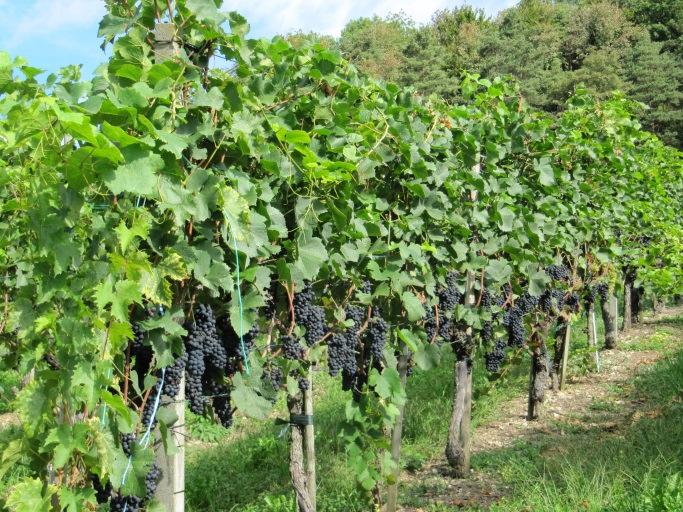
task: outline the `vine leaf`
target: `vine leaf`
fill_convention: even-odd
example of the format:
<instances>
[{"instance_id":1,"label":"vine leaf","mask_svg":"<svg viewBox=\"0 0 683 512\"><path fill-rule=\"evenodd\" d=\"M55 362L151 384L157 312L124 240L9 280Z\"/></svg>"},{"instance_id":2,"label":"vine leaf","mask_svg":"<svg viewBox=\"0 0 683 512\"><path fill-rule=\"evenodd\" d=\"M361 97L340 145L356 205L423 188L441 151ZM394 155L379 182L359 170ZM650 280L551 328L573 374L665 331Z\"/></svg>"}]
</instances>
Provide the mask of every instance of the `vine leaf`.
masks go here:
<instances>
[{"instance_id":1,"label":"vine leaf","mask_svg":"<svg viewBox=\"0 0 683 512\"><path fill-rule=\"evenodd\" d=\"M146 197L153 197L157 195L156 189L158 178L156 173L164 167L164 162L160 155L149 153L147 155L136 159L129 163L120 166L114 170L105 173L104 179L105 183L111 192L117 195L126 192Z\"/></svg>"},{"instance_id":2,"label":"vine leaf","mask_svg":"<svg viewBox=\"0 0 683 512\"><path fill-rule=\"evenodd\" d=\"M240 373L233 378L233 384L234 388L231 393L231 397L238 409L248 416L256 419L265 420L272 409L271 403L257 393L255 389L247 386Z\"/></svg>"},{"instance_id":3,"label":"vine leaf","mask_svg":"<svg viewBox=\"0 0 683 512\"><path fill-rule=\"evenodd\" d=\"M528 290L531 295L537 297L541 295L545 290L546 286L550 281L550 279L544 271L538 271L530 276L529 281L529 285Z\"/></svg>"},{"instance_id":4,"label":"vine leaf","mask_svg":"<svg viewBox=\"0 0 683 512\"><path fill-rule=\"evenodd\" d=\"M91 504L94 508L97 504L95 490L92 488L75 488L71 489L66 487L61 487L59 490L59 497L61 510L65 510L69 512L79 512L83 510L85 504Z\"/></svg>"},{"instance_id":5,"label":"vine leaf","mask_svg":"<svg viewBox=\"0 0 683 512\"><path fill-rule=\"evenodd\" d=\"M553 168L548 157L544 157L533 161L535 170L539 173L539 179L541 184L545 186L550 186L555 184L555 177Z\"/></svg>"},{"instance_id":6,"label":"vine leaf","mask_svg":"<svg viewBox=\"0 0 683 512\"><path fill-rule=\"evenodd\" d=\"M323 262L328 259L328 254L324 244L319 238L314 237L305 242L300 242L298 248L298 257L295 266L301 273L304 279L314 279L318 273Z\"/></svg>"},{"instance_id":7,"label":"vine leaf","mask_svg":"<svg viewBox=\"0 0 683 512\"><path fill-rule=\"evenodd\" d=\"M7 507L13 512L50 512L52 497L53 492L49 488L47 494L43 496L43 483L38 479L27 479L16 485L7 499Z\"/></svg>"},{"instance_id":8,"label":"vine leaf","mask_svg":"<svg viewBox=\"0 0 683 512\"><path fill-rule=\"evenodd\" d=\"M415 294L409 291L405 291L401 296L401 299L410 322L415 322L423 318L424 314L425 314L423 305L422 304Z\"/></svg>"}]
</instances>

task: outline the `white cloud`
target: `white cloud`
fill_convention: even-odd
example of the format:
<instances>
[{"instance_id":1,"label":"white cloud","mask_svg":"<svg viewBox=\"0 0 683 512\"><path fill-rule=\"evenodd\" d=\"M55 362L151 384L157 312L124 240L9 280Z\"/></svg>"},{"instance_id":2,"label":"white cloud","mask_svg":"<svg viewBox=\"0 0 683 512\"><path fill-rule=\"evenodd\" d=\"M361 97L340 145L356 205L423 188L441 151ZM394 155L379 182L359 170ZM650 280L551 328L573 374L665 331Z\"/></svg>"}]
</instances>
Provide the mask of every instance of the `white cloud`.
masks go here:
<instances>
[{"instance_id":1,"label":"white cloud","mask_svg":"<svg viewBox=\"0 0 683 512\"><path fill-rule=\"evenodd\" d=\"M53 0L36 0L30 8L22 12L13 20L11 26L9 22L4 28L10 31L6 35L5 44L7 48L15 48L31 37L40 36L60 31L80 29L95 33L97 24L105 13L104 3L100 0L62 0L57 2Z\"/></svg>"}]
</instances>

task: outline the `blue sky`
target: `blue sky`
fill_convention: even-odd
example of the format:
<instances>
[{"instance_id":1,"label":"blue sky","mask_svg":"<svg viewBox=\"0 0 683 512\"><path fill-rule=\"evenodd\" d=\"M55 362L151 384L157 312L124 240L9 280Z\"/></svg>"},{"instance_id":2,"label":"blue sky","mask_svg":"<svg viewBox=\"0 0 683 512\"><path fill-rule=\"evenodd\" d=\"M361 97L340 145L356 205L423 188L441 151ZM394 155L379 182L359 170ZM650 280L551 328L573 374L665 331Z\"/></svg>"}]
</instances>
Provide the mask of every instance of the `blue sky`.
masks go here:
<instances>
[{"instance_id":1,"label":"blue sky","mask_svg":"<svg viewBox=\"0 0 683 512\"><path fill-rule=\"evenodd\" d=\"M28 59L31 65L53 72L68 64L83 64L88 75L104 58L97 37L97 26L104 12L103 0L0 0L0 50L8 51L13 56L19 55ZM435 10L454 7L466 3L462 0L264 0L257 2L251 0L228 0L224 5L246 16L252 27L252 35L257 37L270 36L301 30L336 35L350 19L377 14L381 16L402 10L419 22L427 22ZM485 9L491 15L516 3L516 0L468 0L468 4Z\"/></svg>"}]
</instances>

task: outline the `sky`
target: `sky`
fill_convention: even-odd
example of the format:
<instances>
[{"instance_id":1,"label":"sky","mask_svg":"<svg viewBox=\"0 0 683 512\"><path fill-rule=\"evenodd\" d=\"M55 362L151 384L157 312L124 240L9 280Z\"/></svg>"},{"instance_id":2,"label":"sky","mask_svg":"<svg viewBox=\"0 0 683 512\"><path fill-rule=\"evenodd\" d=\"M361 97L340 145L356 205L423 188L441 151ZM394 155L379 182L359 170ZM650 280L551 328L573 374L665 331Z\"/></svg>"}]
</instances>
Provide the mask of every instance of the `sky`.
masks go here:
<instances>
[{"instance_id":1,"label":"sky","mask_svg":"<svg viewBox=\"0 0 683 512\"><path fill-rule=\"evenodd\" d=\"M98 24L104 13L103 0L0 0L0 51L7 51L13 56L21 56L28 59L30 65L52 72L67 64L82 64L86 74L91 73L105 59L97 35ZM349 20L375 14L383 16L393 12L403 11L419 23L428 22L435 10L463 5L464 0L264 0L257 2L251 0L227 0L223 3L226 9L238 11L247 18L251 26L251 37L270 37L302 30L338 36L341 30ZM483 9L492 16L501 10L515 4L517 0L467 0L470 5Z\"/></svg>"}]
</instances>

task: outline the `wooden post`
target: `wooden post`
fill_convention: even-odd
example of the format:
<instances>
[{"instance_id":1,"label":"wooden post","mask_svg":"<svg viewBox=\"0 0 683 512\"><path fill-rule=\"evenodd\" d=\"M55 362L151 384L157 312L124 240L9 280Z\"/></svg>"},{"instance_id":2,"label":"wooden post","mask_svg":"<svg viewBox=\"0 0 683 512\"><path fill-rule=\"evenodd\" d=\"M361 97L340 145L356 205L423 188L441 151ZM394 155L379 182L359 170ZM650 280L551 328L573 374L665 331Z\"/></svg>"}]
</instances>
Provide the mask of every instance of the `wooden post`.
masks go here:
<instances>
[{"instance_id":1,"label":"wooden post","mask_svg":"<svg viewBox=\"0 0 683 512\"><path fill-rule=\"evenodd\" d=\"M618 330L619 320L618 311L619 313L618 305L618 301L617 297L614 293L610 299L610 303L612 308L615 321L613 325L613 335L615 342L616 347L616 342L618 338Z\"/></svg>"},{"instance_id":2,"label":"wooden post","mask_svg":"<svg viewBox=\"0 0 683 512\"><path fill-rule=\"evenodd\" d=\"M185 378L183 377L180 383L180 389L178 395L175 399L166 396L162 397L162 403L171 401L171 405L165 406L172 408L178 419L170 429L171 441L175 447L175 453L168 455L162 446L156 453L156 461L164 476L159 483L156 492L156 497L163 506L167 512L184 512L185 498L185 475L184 468L186 427L185 422Z\"/></svg>"},{"instance_id":3,"label":"wooden post","mask_svg":"<svg viewBox=\"0 0 683 512\"><path fill-rule=\"evenodd\" d=\"M395 482L388 487L387 494L387 502L385 512L396 512L398 504L398 497L400 470L400 456L402 436L402 430L404 418L405 406L404 402L399 408L399 414L392 432L391 439L391 445L392 459L396 466L395 475ZM410 351L405 345L398 362L398 370L403 390L406 386Z\"/></svg>"},{"instance_id":4,"label":"wooden post","mask_svg":"<svg viewBox=\"0 0 683 512\"><path fill-rule=\"evenodd\" d=\"M185 379L184 375L179 384L179 392L177 398L163 397L161 403L172 402L170 406L178 419L170 430L171 439L176 449L174 453L168 455L163 448L158 450L156 454L156 461L164 475L157 488L156 496L167 512L184 512L185 498L185 439L186 435L185 418ZM154 35L154 54L155 62L159 63L172 58L178 54L179 50L175 42L176 26L171 23L159 23L155 26Z\"/></svg>"},{"instance_id":5,"label":"wooden post","mask_svg":"<svg viewBox=\"0 0 683 512\"><path fill-rule=\"evenodd\" d=\"M571 330L571 324L568 319L565 329L564 334L563 351L562 356L562 360L559 383L559 389L561 390L565 388L566 378L570 348Z\"/></svg>"},{"instance_id":6,"label":"wooden post","mask_svg":"<svg viewBox=\"0 0 683 512\"><path fill-rule=\"evenodd\" d=\"M627 331L631 329L632 325L632 286L631 282L627 279L624 283L624 310L623 325L622 330Z\"/></svg>"},{"instance_id":7,"label":"wooden post","mask_svg":"<svg viewBox=\"0 0 683 512\"><path fill-rule=\"evenodd\" d=\"M306 425L304 434L305 438L306 458L306 478L309 497L313 510L316 510L317 492L315 442L315 428L312 422ZM314 413L313 404L313 369L311 365L308 372L308 389L304 391L304 399L305 415L312 417Z\"/></svg>"},{"instance_id":8,"label":"wooden post","mask_svg":"<svg viewBox=\"0 0 683 512\"><path fill-rule=\"evenodd\" d=\"M597 342L597 332L595 312L595 304L591 303L588 309L587 314L587 327L588 341L589 345L594 351L595 362L597 371L600 372L600 355Z\"/></svg>"},{"instance_id":9,"label":"wooden post","mask_svg":"<svg viewBox=\"0 0 683 512\"><path fill-rule=\"evenodd\" d=\"M313 506L310 499L306 477L303 440L304 438L304 427L292 423L291 428L290 451L290 474L293 487L295 491L298 512L314 512ZM302 414L302 405L303 399L300 393L295 396L289 396L287 401L290 417L298 416Z\"/></svg>"},{"instance_id":10,"label":"wooden post","mask_svg":"<svg viewBox=\"0 0 683 512\"><path fill-rule=\"evenodd\" d=\"M617 303L615 294L610 294L609 299L606 301L602 302L601 307L602 316L605 329L605 349L615 349L617 345Z\"/></svg>"},{"instance_id":11,"label":"wooden post","mask_svg":"<svg viewBox=\"0 0 683 512\"><path fill-rule=\"evenodd\" d=\"M154 50L154 54L155 62L158 63L171 59L177 55L179 51L178 45L175 41L176 27L173 23L157 23L154 32L155 41Z\"/></svg>"}]
</instances>

